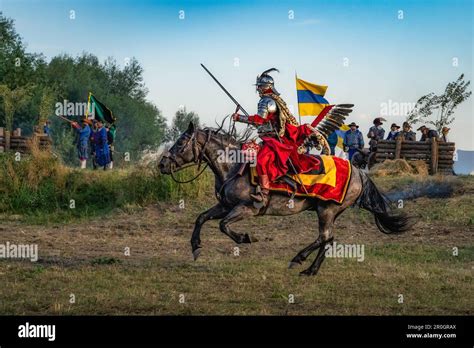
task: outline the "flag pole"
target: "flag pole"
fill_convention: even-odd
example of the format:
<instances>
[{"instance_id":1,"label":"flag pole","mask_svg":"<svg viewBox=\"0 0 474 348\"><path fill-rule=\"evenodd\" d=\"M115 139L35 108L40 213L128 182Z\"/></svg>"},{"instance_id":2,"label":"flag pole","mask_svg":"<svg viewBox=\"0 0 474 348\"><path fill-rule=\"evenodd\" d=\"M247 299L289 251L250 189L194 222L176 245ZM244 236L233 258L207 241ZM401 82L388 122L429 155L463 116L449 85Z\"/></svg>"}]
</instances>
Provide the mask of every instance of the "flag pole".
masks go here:
<instances>
[{"instance_id":1,"label":"flag pole","mask_svg":"<svg viewBox=\"0 0 474 348\"><path fill-rule=\"evenodd\" d=\"M85 117L88 119L89 112L90 108L90 103L91 93L89 90L88 101L87 106L86 113Z\"/></svg>"},{"instance_id":2,"label":"flag pole","mask_svg":"<svg viewBox=\"0 0 474 348\"><path fill-rule=\"evenodd\" d=\"M295 82L296 86L297 98L297 106L298 110L299 122L300 126L302 124L301 120L301 116L299 110L298 94L297 83L297 73L295 70Z\"/></svg>"}]
</instances>

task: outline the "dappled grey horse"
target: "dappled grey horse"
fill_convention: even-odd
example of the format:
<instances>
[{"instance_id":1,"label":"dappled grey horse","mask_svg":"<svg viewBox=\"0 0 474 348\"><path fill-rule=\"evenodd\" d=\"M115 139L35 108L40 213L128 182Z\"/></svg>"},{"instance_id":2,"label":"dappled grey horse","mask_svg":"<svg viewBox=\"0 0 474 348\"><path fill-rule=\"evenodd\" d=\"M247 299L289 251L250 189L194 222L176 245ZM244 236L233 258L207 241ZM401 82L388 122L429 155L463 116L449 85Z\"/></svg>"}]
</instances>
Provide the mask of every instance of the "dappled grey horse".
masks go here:
<instances>
[{"instance_id":1,"label":"dappled grey horse","mask_svg":"<svg viewBox=\"0 0 474 348\"><path fill-rule=\"evenodd\" d=\"M290 267L297 266L307 259L311 253L319 248L318 254L310 266L299 274L306 275L315 275L318 271L325 258L325 246L333 240L333 228L335 220L345 209L356 203L361 207L373 213L377 225L380 231L387 234L407 231L412 225L413 219L400 212L396 213L391 208L388 200L377 188L370 178L356 167L352 166L351 176L346 195L342 203L306 197L294 197L291 206L287 193L271 192L268 205L264 211L260 208L254 206L250 193L254 192L255 188L250 181L249 166L241 173L242 164L233 162L218 160L219 156L225 149L232 150L239 150L242 144L234 136L219 129L207 128L197 130L191 122L188 128L162 158L159 164L159 168L162 174L172 174L191 165L205 163L210 167L215 176L215 192L218 203L197 217L191 239L192 252L195 260L199 257L201 246L200 231L206 221L213 219L220 219L220 230L237 243L251 243L252 239L248 233L242 234L234 232L230 227L233 223L241 220L263 215L271 215L282 216L295 214L308 210L316 211L319 221L319 235L316 240L300 251L290 262Z\"/></svg>"}]
</instances>

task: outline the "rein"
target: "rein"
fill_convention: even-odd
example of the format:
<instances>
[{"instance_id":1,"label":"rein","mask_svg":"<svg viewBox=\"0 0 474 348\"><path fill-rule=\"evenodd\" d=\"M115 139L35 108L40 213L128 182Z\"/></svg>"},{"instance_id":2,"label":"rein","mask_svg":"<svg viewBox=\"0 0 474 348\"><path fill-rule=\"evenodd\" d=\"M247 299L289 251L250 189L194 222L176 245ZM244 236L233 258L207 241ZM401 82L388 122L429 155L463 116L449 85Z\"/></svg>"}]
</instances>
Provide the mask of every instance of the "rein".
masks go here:
<instances>
[{"instance_id":1,"label":"rein","mask_svg":"<svg viewBox=\"0 0 474 348\"><path fill-rule=\"evenodd\" d=\"M196 176L189 180L181 181L175 178L174 174L178 172L187 168L192 167L197 165L199 164L194 163L187 166L185 166L180 168L176 171L171 170L171 176L172 178L175 182L180 184L189 183L197 179L205 170L208 166L207 162L206 164L203 168Z\"/></svg>"}]
</instances>

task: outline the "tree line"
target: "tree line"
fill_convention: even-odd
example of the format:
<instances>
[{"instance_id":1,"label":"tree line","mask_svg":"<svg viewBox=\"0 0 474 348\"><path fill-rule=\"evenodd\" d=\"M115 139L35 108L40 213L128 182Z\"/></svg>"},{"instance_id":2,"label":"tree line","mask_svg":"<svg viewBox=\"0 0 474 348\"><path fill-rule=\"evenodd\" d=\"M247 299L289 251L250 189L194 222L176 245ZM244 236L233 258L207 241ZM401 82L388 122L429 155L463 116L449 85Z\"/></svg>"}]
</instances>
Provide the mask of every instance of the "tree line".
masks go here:
<instances>
[{"instance_id":1,"label":"tree line","mask_svg":"<svg viewBox=\"0 0 474 348\"><path fill-rule=\"evenodd\" d=\"M130 152L136 159L144 150L155 149L165 142L175 140L186 128L190 120L199 123L199 116L193 112L187 112L184 107L176 112L170 127L166 124L166 119L156 105L146 99L148 92L143 80L143 68L134 57L121 68L114 58L110 57L102 64L94 54L84 52L75 58L67 54L55 56L48 62L43 54L28 52L20 35L16 32L13 20L0 13L0 126L11 130L19 127L27 134L31 133L36 125L41 125L47 120L51 120L51 133L55 150L66 163L74 163L76 157L74 139L75 135L69 124L54 116L56 103L66 101L74 103L86 102L90 91L112 110L117 119L117 135L115 146L118 152Z\"/></svg>"}]
</instances>

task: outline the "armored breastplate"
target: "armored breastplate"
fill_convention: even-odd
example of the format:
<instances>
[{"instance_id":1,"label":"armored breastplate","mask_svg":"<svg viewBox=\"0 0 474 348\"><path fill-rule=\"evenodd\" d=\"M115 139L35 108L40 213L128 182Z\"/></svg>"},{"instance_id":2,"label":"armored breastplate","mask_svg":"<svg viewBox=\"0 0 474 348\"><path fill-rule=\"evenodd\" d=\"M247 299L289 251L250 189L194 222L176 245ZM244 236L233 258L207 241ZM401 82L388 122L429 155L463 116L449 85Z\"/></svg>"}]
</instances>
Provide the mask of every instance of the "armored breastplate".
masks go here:
<instances>
[{"instance_id":1,"label":"armored breastplate","mask_svg":"<svg viewBox=\"0 0 474 348\"><path fill-rule=\"evenodd\" d=\"M258 104L258 110L257 114L264 119L269 119L270 115L276 113L278 110L276 103L273 99L269 97L263 96L260 100ZM271 123L274 120L269 120L269 121L257 127L258 134L269 133L275 131Z\"/></svg>"}]
</instances>

